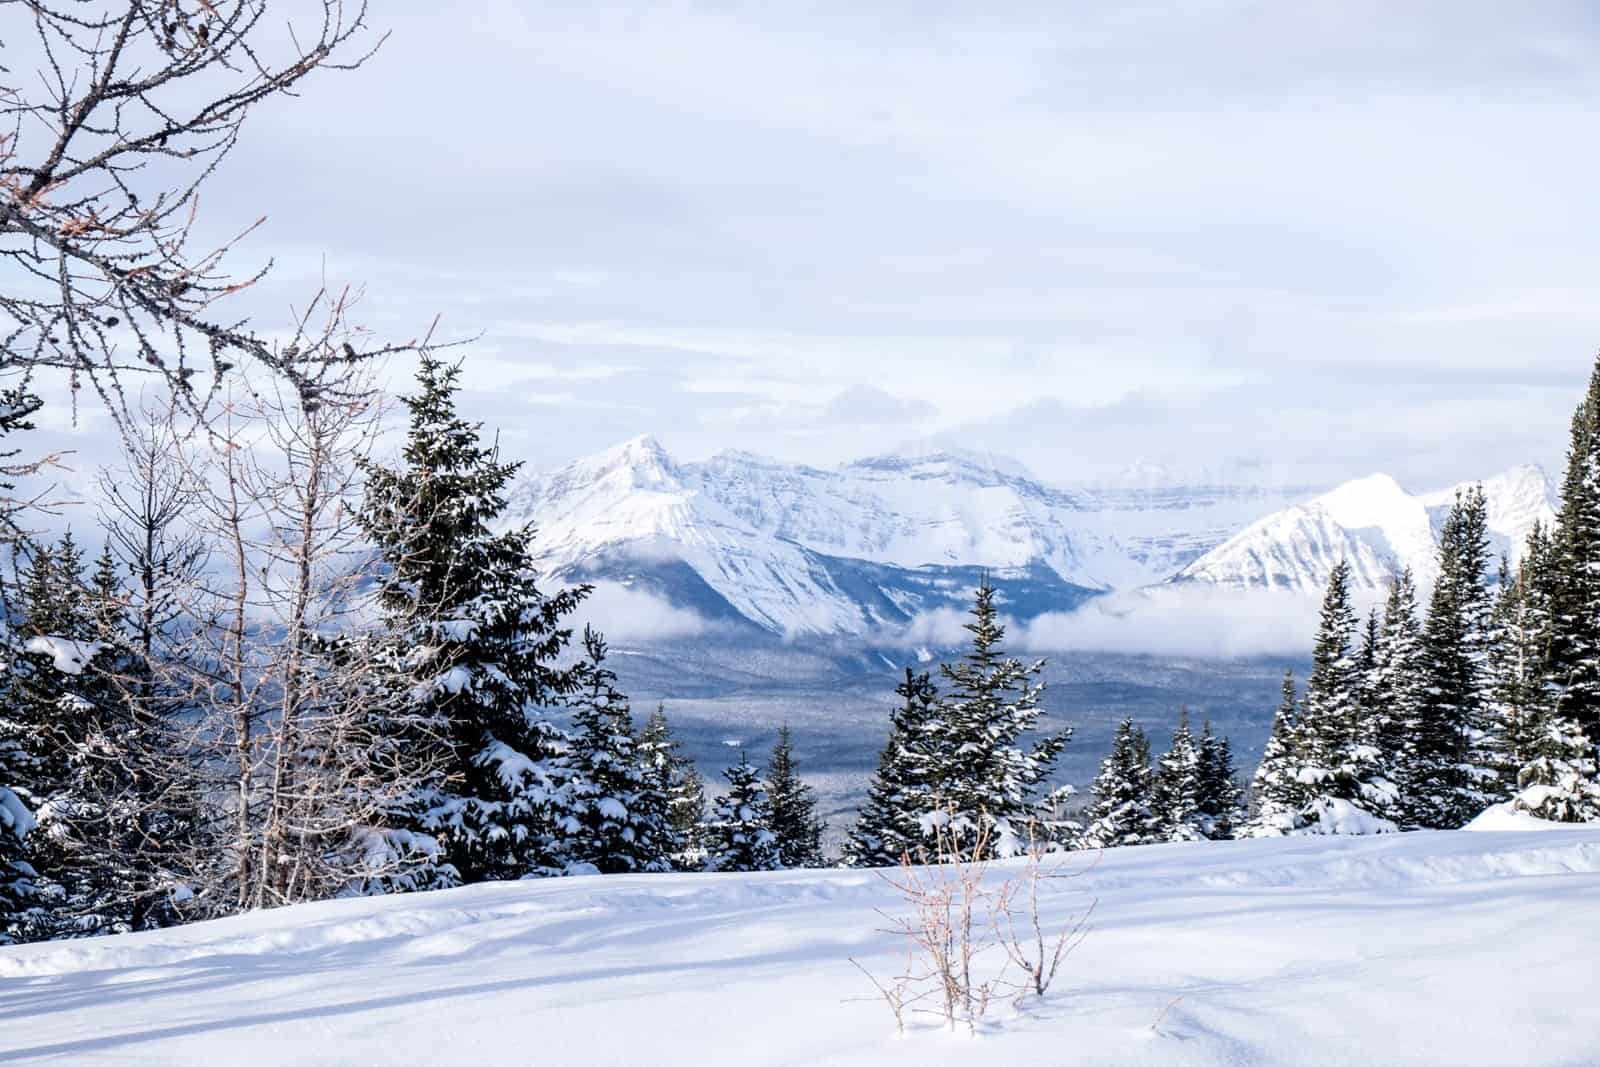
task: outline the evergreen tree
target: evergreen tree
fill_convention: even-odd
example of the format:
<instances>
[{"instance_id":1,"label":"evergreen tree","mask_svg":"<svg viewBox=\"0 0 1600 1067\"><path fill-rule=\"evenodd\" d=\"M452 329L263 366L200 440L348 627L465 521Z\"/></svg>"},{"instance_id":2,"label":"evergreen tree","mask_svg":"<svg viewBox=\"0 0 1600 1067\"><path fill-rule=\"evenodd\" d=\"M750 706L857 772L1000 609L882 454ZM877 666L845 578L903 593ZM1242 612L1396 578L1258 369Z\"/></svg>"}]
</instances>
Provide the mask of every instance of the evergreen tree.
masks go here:
<instances>
[{"instance_id":1,"label":"evergreen tree","mask_svg":"<svg viewBox=\"0 0 1600 1067\"><path fill-rule=\"evenodd\" d=\"M682 754L678 742L673 738L663 705L658 705L640 735L638 749L645 772L653 790L666 797L668 826L670 836L669 857L674 868L681 871L701 870L705 867L707 855L702 829L706 819L706 802L703 784L691 760Z\"/></svg>"},{"instance_id":2,"label":"evergreen tree","mask_svg":"<svg viewBox=\"0 0 1600 1067\"><path fill-rule=\"evenodd\" d=\"M1477 814L1489 801L1484 785L1491 774L1483 747L1487 721L1486 711L1491 687L1487 667L1491 601L1485 578L1488 545L1486 500L1480 487L1459 494L1440 533L1438 577L1423 637L1427 686L1415 735L1417 779L1412 783L1413 820L1419 825L1437 828L1458 828Z\"/></svg>"},{"instance_id":3,"label":"evergreen tree","mask_svg":"<svg viewBox=\"0 0 1600 1067\"><path fill-rule=\"evenodd\" d=\"M1333 789L1333 782L1355 732L1361 691L1359 667L1353 646L1358 626L1349 593L1350 566L1343 560L1332 569L1322 607L1318 632L1313 651L1312 667L1296 727L1295 750L1301 761L1299 779L1310 786L1312 797Z\"/></svg>"},{"instance_id":4,"label":"evergreen tree","mask_svg":"<svg viewBox=\"0 0 1600 1067\"><path fill-rule=\"evenodd\" d=\"M1415 581L1409 567L1390 577L1366 718L1366 737L1381 756L1381 775L1394 786L1393 802L1375 805L1375 813L1400 825L1413 825L1413 799L1419 776L1414 738L1421 722L1428 684L1421 626L1418 619Z\"/></svg>"},{"instance_id":5,"label":"evergreen tree","mask_svg":"<svg viewBox=\"0 0 1600 1067\"><path fill-rule=\"evenodd\" d=\"M846 846L847 866L886 867L900 863L905 856L915 857L924 844L920 821L935 812L937 734L941 724L938 692L927 673L916 674L906 667L904 680L895 691L901 702L892 714L890 736L881 752L868 794Z\"/></svg>"},{"instance_id":6,"label":"evergreen tree","mask_svg":"<svg viewBox=\"0 0 1600 1067\"><path fill-rule=\"evenodd\" d=\"M1493 776L1484 786L1490 800L1501 802L1516 794L1522 768L1538 757L1554 712L1554 691L1546 682L1545 650L1548 646L1549 615L1532 573L1546 553L1546 542L1541 527L1534 525L1522 563L1513 575L1508 560L1502 558L1498 591L1491 619L1489 650L1486 668L1491 688L1485 715L1488 723L1486 751Z\"/></svg>"},{"instance_id":7,"label":"evergreen tree","mask_svg":"<svg viewBox=\"0 0 1600 1067\"><path fill-rule=\"evenodd\" d=\"M1188 841L1204 839L1204 818L1201 808L1204 785L1199 749L1189 725L1187 708L1181 710L1179 722L1174 732L1168 751L1160 758L1153 780L1152 805L1157 822L1157 833L1168 841Z\"/></svg>"},{"instance_id":8,"label":"evergreen tree","mask_svg":"<svg viewBox=\"0 0 1600 1067\"><path fill-rule=\"evenodd\" d=\"M771 828L776 838L781 867L802 868L823 866L822 844L823 822L816 816L816 802L813 790L800 779L793 753L792 734L786 723L781 728L769 760L765 785L769 804Z\"/></svg>"},{"instance_id":9,"label":"evergreen tree","mask_svg":"<svg viewBox=\"0 0 1600 1067\"><path fill-rule=\"evenodd\" d=\"M759 871L780 869L782 865L778 840L771 827L772 812L766 794L761 787L756 770L742 752L740 762L725 771L730 791L717 799L711 820L707 827L709 854L706 869L712 871Z\"/></svg>"},{"instance_id":10,"label":"evergreen tree","mask_svg":"<svg viewBox=\"0 0 1600 1067\"><path fill-rule=\"evenodd\" d=\"M1211 840L1232 839L1240 816L1241 790L1235 775L1230 741L1227 737L1214 734L1208 718L1196 746L1198 826L1203 836Z\"/></svg>"},{"instance_id":11,"label":"evergreen tree","mask_svg":"<svg viewBox=\"0 0 1600 1067\"><path fill-rule=\"evenodd\" d=\"M434 749L426 763L440 767L435 779L390 816L396 830L441 838L447 862L417 877L426 884L517 878L562 870L573 820L571 774L564 758L567 740L544 712L577 688L578 670L556 666L572 635L562 622L588 591L580 587L546 595L536 586L528 525L495 532L506 510L506 491L519 465L500 463L495 450L482 444L479 427L458 417L455 405L459 369L423 353L416 394L402 399L411 419L399 468L365 464L366 498L360 522L384 564L376 594L387 628L384 659L412 696L405 732L416 747Z\"/></svg>"},{"instance_id":12,"label":"evergreen tree","mask_svg":"<svg viewBox=\"0 0 1600 1067\"><path fill-rule=\"evenodd\" d=\"M1162 839L1161 819L1154 810L1148 741L1143 731L1129 716L1121 721L1115 734L1111 753L1102 761L1099 772L1091 788L1092 801L1086 813L1087 827L1084 838L1086 848L1103 848L1148 843Z\"/></svg>"},{"instance_id":13,"label":"evergreen tree","mask_svg":"<svg viewBox=\"0 0 1600 1067\"><path fill-rule=\"evenodd\" d=\"M573 863L591 865L604 874L670 870L674 839L669 819L667 791L659 789L636 746L628 700L615 686L616 674L605 665L606 643L591 627L582 635L585 654L584 685L573 699L573 735L571 748L572 806L578 825L567 851Z\"/></svg>"},{"instance_id":14,"label":"evergreen tree","mask_svg":"<svg viewBox=\"0 0 1600 1067\"><path fill-rule=\"evenodd\" d=\"M985 825L991 854L1008 855L1024 849L1040 791L1071 735L1070 728L1040 738L1025 752L1018 744L1037 726L1043 660L1027 665L1003 654L1004 629L999 623L994 588L985 577L978 588L971 621L963 626L972 636L970 649L959 662L940 666L947 686L940 704L941 723L935 734L933 778L939 819L965 856Z\"/></svg>"},{"instance_id":15,"label":"evergreen tree","mask_svg":"<svg viewBox=\"0 0 1600 1067\"><path fill-rule=\"evenodd\" d=\"M1280 704L1275 714L1262 759L1253 777L1250 791L1253 813L1244 831L1244 836L1277 836L1293 830L1299 825L1299 815L1309 798L1309 792L1298 776L1300 759L1296 748L1299 716L1296 688L1292 672L1286 671L1282 686Z\"/></svg>"},{"instance_id":16,"label":"evergreen tree","mask_svg":"<svg viewBox=\"0 0 1600 1067\"><path fill-rule=\"evenodd\" d=\"M1573 415L1560 510L1552 544L1551 627L1548 667L1558 693L1558 711L1585 733L1590 746L1600 744L1600 360L1597 360L1586 395Z\"/></svg>"}]
</instances>

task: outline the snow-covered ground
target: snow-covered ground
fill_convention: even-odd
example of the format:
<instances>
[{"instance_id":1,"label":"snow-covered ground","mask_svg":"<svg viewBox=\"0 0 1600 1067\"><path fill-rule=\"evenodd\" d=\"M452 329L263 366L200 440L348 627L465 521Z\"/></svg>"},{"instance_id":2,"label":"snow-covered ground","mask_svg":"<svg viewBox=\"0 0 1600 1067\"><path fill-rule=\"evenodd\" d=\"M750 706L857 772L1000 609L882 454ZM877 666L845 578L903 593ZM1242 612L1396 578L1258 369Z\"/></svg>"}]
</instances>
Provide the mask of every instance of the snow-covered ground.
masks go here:
<instances>
[{"instance_id":1,"label":"snow-covered ground","mask_svg":"<svg viewBox=\"0 0 1600 1067\"><path fill-rule=\"evenodd\" d=\"M1007 1006L977 1039L940 1032L928 1021L901 1039L848 956L886 973L896 966L896 941L878 910L899 911L896 897L874 873L842 872L589 878L480 886L449 892L305 906L150 934L0 950L0 1062L82 1064L741 1064L1600 1064L1600 830L1499 831L1146 847L1108 852L1082 877L1046 882L1046 912L1061 920L1098 898L1092 929L1044 1004L1017 1015Z\"/></svg>"}]
</instances>

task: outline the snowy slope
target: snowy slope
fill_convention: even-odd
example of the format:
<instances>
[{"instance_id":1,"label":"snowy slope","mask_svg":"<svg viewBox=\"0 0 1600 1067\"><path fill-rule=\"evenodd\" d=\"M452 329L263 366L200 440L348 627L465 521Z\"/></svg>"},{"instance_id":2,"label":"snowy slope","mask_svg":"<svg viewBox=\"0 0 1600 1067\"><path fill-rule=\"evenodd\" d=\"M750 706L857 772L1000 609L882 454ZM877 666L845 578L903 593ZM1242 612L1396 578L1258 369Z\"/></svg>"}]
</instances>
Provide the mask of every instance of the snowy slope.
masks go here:
<instances>
[{"instance_id":1,"label":"snowy slope","mask_svg":"<svg viewBox=\"0 0 1600 1067\"><path fill-rule=\"evenodd\" d=\"M1422 495L1411 494L1386 475L1378 474L1346 484L1309 502L1284 509L1254 523L1178 573L1176 580L1202 582L1233 588L1278 588L1320 592L1334 566L1343 558L1351 564L1356 587L1378 590L1397 567L1410 566L1421 584L1430 584L1436 573L1435 547L1437 534L1461 486ZM1523 466L1484 481L1493 554L1507 553L1515 562L1534 522L1552 523L1558 498L1548 476L1537 466Z\"/></svg>"},{"instance_id":2,"label":"snowy slope","mask_svg":"<svg viewBox=\"0 0 1600 1067\"><path fill-rule=\"evenodd\" d=\"M0 950L0 1063L95 1065L537 1064L684 1067L991 1063L1116 1065L1593 1064L1600 1038L1594 962L1600 955L1600 830L1535 833L1426 833L1362 839L1303 839L1133 848L1068 859L1081 876L1043 883L1043 914L1053 928L1098 899L1089 936L1069 959L1049 1000L1018 1015L1005 1005L977 1039L948 1035L923 1018L901 1039L849 957L884 975L904 961L884 920L902 905L872 872L610 877L478 886L449 892L310 905L149 934Z\"/></svg>"},{"instance_id":3,"label":"snowy slope","mask_svg":"<svg viewBox=\"0 0 1600 1067\"><path fill-rule=\"evenodd\" d=\"M652 438L642 437L554 472L524 478L512 495L512 518L536 523L541 566L560 574L638 583L715 616L728 615L780 633L856 633L905 621L926 610L959 605L981 568L993 571L1013 613L1069 609L1092 592L1160 581L1263 511L1286 501L1292 491L1216 486L1071 490L1046 486L1009 461L951 451L871 458L827 472L730 451L703 463L678 463Z\"/></svg>"}]
</instances>

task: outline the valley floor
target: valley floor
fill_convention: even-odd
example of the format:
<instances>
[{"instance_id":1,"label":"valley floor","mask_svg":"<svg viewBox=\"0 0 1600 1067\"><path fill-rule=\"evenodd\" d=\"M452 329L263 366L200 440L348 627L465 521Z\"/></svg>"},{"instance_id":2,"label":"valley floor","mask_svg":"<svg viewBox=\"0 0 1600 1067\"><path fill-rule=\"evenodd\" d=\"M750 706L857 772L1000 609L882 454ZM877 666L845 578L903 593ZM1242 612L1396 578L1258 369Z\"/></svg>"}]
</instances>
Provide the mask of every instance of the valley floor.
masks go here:
<instances>
[{"instance_id":1,"label":"valley floor","mask_svg":"<svg viewBox=\"0 0 1600 1067\"><path fill-rule=\"evenodd\" d=\"M1307 839L1133 848L1067 859L1082 876L1045 883L1045 911L1060 922L1098 898L1091 931L1043 1004L1018 1013L1006 1004L977 1039L941 1032L930 1019L896 1039L890 1016L848 957L886 974L904 961L882 915L904 909L876 874L845 872L587 878L480 886L442 893L309 905L149 934L0 950L0 1063L713 1065L814 1064L1600 1064L1600 830L1408 834L1385 838Z\"/></svg>"}]
</instances>

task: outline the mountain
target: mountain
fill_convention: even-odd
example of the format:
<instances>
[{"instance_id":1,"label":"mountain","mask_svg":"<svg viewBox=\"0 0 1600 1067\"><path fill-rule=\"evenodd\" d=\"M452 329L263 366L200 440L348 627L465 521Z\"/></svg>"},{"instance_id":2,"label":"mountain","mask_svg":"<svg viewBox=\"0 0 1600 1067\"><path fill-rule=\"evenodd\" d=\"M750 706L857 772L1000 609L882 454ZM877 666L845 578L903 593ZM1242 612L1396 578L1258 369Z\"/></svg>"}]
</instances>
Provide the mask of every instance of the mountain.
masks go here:
<instances>
[{"instance_id":1,"label":"mountain","mask_svg":"<svg viewBox=\"0 0 1600 1067\"><path fill-rule=\"evenodd\" d=\"M1320 592L1332 568L1343 558L1351 563L1354 586L1377 590L1398 567L1410 566L1421 584L1430 584L1436 576L1435 541L1457 493L1475 482L1421 495L1410 494L1387 475L1376 474L1343 485L1304 504L1291 506L1257 521L1183 569L1173 578L1174 583L1199 582L1234 588L1274 588ZM1516 562L1534 522L1553 523L1558 502L1555 487L1542 469L1531 465L1516 468L1482 482L1487 502L1492 555L1506 554Z\"/></svg>"},{"instance_id":2,"label":"mountain","mask_svg":"<svg viewBox=\"0 0 1600 1067\"><path fill-rule=\"evenodd\" d=\"M640 437L552 472L527 476L512 491L510 516L536 524L541 567L570 579L614 581L655 593L710 618L785 634L855 634L904 624L924 612L945 608L962 609L981 572L988 570L1013 616L1068 610L1097 592L1158 582L1199 558L1256 515L1303 495L1303 491L1219 485L1074 489L1046 486L1014 462L952 450L875 457L830 470L787 464L741 452L727 452L700 463L677 463L654 438Z\"/></svg>"}]
</instances>

